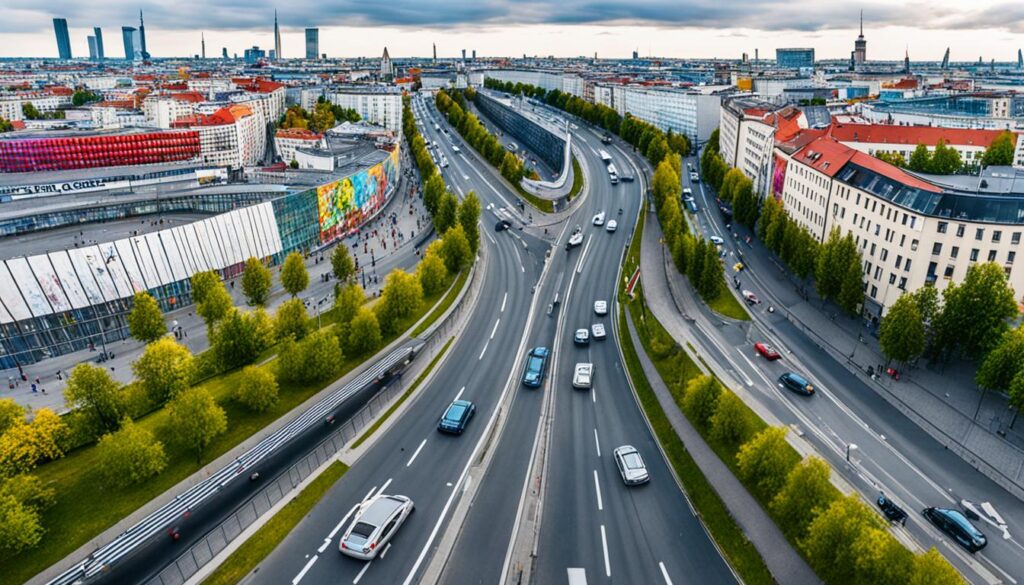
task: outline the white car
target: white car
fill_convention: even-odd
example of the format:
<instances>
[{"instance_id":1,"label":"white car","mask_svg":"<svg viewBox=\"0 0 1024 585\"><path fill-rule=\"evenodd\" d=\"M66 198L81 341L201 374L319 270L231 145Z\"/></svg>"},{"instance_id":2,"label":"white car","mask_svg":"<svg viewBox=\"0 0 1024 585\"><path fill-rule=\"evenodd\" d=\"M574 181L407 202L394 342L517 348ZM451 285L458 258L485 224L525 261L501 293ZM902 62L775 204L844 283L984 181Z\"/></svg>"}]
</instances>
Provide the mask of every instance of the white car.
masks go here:
<instances>
[{"instance_id":1,"label":"white car","mask_svg":"<svg viewBox=\"0 0 1024 585\"><path fill-rule=\"evenodd\" d=\"M461 152L459 147L453 145L452 148L453 152L457 154Z\"/></svg>"},{"instance_id":2,"label":"white car","mask_svg":"<svg viewBox=\"0 0 1024 585\"><path fill-rule=\"evenodd\" d=\"M607 302L603 300L599 300L594 302L594 310L597 315L606 315L608 307L607 306Z\"/></svg>"},{"instance_id":3,"label":"white car","mask_svg":"<svg viewBox=\"0 0 1024 585\"><path fill-rule=\"evenodd\" d=\"M596 340L601 339L606 339L606 333L604 325L601 323L596 323L591 326L592 337Z\"/></svg>"},{"instance_id":4,"label":"white car","mask_svg":"<svg viewBox=\"0 0 1024 585\"><path fill-rule=\"evenodd\" d=\"M644 462L637 449L629 445L624 445L615 449L613 453L614 458L623 480L626 485L636 485L648 482L650 478Z\"/></svg>"},{"instance_id":5,"label":"white car","mask_svg":"<svg viewBox=\"0 0 1024 585\"><path fill-rule=\"evenodd\" d=\"M611 220L607 222L606 228L605 228L607 232L615 232L617 228L617 221L615 220Z\"/></svg>"},{"instance_id":6,"label":"white car","mask_svg":"<svg viewBox=\"0 0 1024 585\"><path fill-rule=\"evenodd\" d=\"M583 241L584 237L581 229L578 225L567 241L566 248L567 250L573 247L581 245Z\"/></svg>"},{"instance_id":7,"label":"white car","mask_svg":"<svg viewBox=\"0 0 1024 585\"><path fill-rule=\"evenodd\" d=\"M690 174L690 178L692 182L699 182L699 176L697 172L693 170Z\"/></svg>"},{"instance_id":8,"label":"white car","mask_svg":"<svg viewBox=\"0 0 1024 585\"><path fill-rule=\"evenodd\" d=\"M339 550L343 554L364 560L373 560L414 510L414 502L406 496L380 494L360 504L358 512L339 542Z\"/></svg>"},{"instance_id":9,"label":"white car","mask_svg":"<svg viewBox=\"0 0 1024 585\"><path fill-rule=\"evenodd\" d=\"M594 367L592 363L578 363L575 365L572 383L573 387L577 389L588 389L592 387L592 382Z\"/></svg>"},{"instance_id":10,"label":"white car","mask_svg":"<svg viewBox=\"0 0 1024 585\"><path fill-rule=\"evenodd\" d=\"M600 212L594 216L592 221L594 226L600 226L604 225L605 221L605 212Z\"/></svg>"},{"instance_id":11,"label":"white car","mask_svg":"<svg viewBox=\"0 0 1024 585\"><path fill-rule=\"evenodd\" d=\"M709 238L712 243L716 245L720 245L724 244L724 239L718 236L710 236Z\"/></svg>"}]
</instances>

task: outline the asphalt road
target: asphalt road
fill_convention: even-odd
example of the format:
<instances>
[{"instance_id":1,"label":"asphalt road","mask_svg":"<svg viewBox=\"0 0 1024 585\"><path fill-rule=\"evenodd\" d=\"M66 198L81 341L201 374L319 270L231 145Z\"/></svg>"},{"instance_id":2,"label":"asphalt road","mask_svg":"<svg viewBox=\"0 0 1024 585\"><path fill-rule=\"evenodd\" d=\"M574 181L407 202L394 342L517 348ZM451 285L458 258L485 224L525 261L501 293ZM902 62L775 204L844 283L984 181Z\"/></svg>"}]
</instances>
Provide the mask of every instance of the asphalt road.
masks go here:
<instances>
[{"instance_id":1,"label":"asphalt road","mask_svg":"<svg viewBox=\"0 0 1024 585\"><path fill-rule=\"evenodd\" d=\"M741 242L747 231L737 227L727 229L716 207L713 193L701 183L692 184L687 175L683 184L692 188L700 208L698 215L701 231L725 238L725 249L733 254L727 264L731 266L740 250L747 268L740 276L741 285L757 294L764 302L752 308L753 325L728 324L701 309L694 314L693 341L710 361L721 365L760 399L760 403L786 424L796 425L830 463L870 499L883 491L910 514L906 527L892 527L898 537L915 539L926 547L935 546L974 583L998 582L1017 583L1024 579L1024 547L1019 536L1024 528L1024 504L949 451L848 371L799 327L787 320L783 300L795 296L791 286L785 288L769 273L777 270L768 253L755 241L752 246ZM971 556L925 520L919 511L928 506L956 507L963 497L976 503L990 502L1008 523L1009 540L999 530L981 520L974 523L988 535L988 548ZM809 398L788 393L777 384L779 374L794 370L808 377L817 386L818 394ZM783 352L782 359L772 363L758 357L751 345L758 341L768 341ZM857 445L848 464L845 452L849 444ZM767 313L770 304L778 311ZM696 168L698 160L688 159Z\"/></svg>"}]
</instances>

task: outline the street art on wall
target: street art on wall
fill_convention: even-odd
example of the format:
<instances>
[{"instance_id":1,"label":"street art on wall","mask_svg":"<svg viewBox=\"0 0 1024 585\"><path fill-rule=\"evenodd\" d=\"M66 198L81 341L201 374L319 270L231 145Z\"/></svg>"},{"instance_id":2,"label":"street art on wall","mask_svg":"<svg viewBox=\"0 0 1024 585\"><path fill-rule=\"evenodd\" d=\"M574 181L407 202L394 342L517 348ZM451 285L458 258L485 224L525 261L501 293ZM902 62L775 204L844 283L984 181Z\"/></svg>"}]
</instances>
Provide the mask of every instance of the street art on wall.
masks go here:
<instances>
[{"instance_id":1,"label":"street art on wall","mask_svg":"<svg viewBox=\"0 0 1024 585\"><path fill-rule=\"evenodd\" d=\"M772 184L772 194L776 199L781 200L784 186L787 167L787 160L775 154L774 170Z\"/></svg>"},{"instance_id":2,"label":"street art on wall","mask_svg":"<svg viewBox=\"0 0 1024 585\"><path fill-rule=\"evenodd\" d=\"M398 182L399 152L397 148L384 161L366 170L317 188L318 216L322 242L327 242L344 235L355 229L368 217L385 204L391 188Z\"/></svg>"}]
</instances>

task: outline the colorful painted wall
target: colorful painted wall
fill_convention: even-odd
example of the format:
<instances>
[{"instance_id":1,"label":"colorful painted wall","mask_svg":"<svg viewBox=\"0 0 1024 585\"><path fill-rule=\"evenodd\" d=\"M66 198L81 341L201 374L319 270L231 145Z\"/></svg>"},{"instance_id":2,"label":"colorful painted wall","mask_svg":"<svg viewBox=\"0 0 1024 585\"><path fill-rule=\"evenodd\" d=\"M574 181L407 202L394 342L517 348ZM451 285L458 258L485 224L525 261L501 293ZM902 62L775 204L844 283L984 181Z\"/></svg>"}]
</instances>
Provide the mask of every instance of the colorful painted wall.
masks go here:
<instances>
[{"instance_id":1,"label":"colorful painted wall","mask_svg":"<svg viewBox=\"0 0 1024 585\"><path fill-rule=\"evenodd\" d=\"M317 205L322 244L341 237L359 227L362 222L385 204L389 186L397 182L399 166L399 151L397 147L384 161L366 170L317 188Z\"/></svg>"}]
</instances>

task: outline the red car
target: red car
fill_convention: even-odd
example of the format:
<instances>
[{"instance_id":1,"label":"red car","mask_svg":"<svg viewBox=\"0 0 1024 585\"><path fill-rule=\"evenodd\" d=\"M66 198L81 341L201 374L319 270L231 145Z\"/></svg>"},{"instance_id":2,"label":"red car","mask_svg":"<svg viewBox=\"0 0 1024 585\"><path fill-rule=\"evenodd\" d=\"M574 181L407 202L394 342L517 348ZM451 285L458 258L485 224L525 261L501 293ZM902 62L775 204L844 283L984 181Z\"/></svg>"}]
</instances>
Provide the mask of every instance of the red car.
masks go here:
<instances>
[{"instance_id":1,"label":"red car","mask_svg":"<svg viewBox=\"0 0 1024 585\"><path fill-rule=\"evenodd\" d=\"M762 342L758 342L754 344L755 350L763 357L768 360L776 360L781 358L781 354L771 346Z\"/></svg>"}]
</instances>

